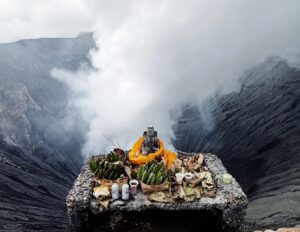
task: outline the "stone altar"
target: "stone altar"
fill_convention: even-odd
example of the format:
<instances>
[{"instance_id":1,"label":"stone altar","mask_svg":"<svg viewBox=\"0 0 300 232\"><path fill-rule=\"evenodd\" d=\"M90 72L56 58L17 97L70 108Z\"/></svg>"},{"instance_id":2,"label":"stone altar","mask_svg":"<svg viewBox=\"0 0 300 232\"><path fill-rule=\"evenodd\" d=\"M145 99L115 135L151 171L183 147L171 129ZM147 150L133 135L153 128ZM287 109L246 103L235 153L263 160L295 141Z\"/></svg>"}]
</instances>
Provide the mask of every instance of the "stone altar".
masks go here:
<instances>
[{"instance_id":1,"label":"stone altar","mask_svg":"<svg viewBox=\"0 0 300 232\"><path fill-rule=\"evenodd\" d=\"M191 202L171 203L150 202L145 195L139 191L136 196L129 201L125 202L118 200L111 203L107 209L99 204L92 194L92 189L94 185L93 175L89 168L88 162L83 167L80 173L68 195L66 200L70 224L70 231L119 231L171 231L181 231L180 225L184 225L182 229L185 231L195 231L194 227L199 230L201 226L206 229L202 231L242 231L242 227L248 202L246 196L237 182L233 177L232 184L224 184L222 180L222 175L228 172L221 161L216 155L210 154L203 154L205 164L214 176L217 187L216 198L203 197L199 200ZM194 155L181 152L177 155L182 156Z\"/></svg>"}]
</instances>

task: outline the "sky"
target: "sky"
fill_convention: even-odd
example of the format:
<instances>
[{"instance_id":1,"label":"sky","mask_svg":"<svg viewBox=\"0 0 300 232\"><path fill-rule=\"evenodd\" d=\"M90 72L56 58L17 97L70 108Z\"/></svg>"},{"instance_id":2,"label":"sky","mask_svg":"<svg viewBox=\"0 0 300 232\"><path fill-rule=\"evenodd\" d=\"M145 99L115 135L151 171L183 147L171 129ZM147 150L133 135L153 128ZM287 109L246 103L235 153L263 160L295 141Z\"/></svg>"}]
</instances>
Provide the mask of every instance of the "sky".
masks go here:
<instances>
[{"instance_id":1,"label":"sky","mask_svg":"<svg viewBox=\"0 0 300 232\"><path fill-rule=\"evenodd\" d=\"M95 18L88 7L86 2L75 0L53 0L49 1L45 0L0 0L0 27L2 31L0 38L0 42L11 42L22 39L28 39L44 37L71 37L75 36L80 32L91 31Z\"/></svg>"},{"instance_id":2,"label":"sky","mask_svg":"<svg viewBox=\"0 0 300 232\"><path fill-rule=\"evenodd\" d=\"M206 99L217 94L224 94L239 90L238 78L248 69L272 55L293 52L299 50L300 32L300 0L242 0L141 0L137 1L129 0L88 0L84 1L74 0L12 0L8 1L0 1L0 28L7 33L0 33L0 42L9 42L27 38L52 37L72 37L81 32L93 31L98 50L91 51L90 56L96 71L79 70L76 74L68 70L53 69L52 73L55 78L67 84L73 91L75 97L73 103L80 109L90 126L83 149L83 154L91 154L112 148L103 135L103 133L124 148L129 148L148 125L154 125L163 139L171 147L170 139L174 137L172 128L180 111L180 106L187 104L197 105L205 115L210 115L201 108Z\"/></svg>"}]
</instances>

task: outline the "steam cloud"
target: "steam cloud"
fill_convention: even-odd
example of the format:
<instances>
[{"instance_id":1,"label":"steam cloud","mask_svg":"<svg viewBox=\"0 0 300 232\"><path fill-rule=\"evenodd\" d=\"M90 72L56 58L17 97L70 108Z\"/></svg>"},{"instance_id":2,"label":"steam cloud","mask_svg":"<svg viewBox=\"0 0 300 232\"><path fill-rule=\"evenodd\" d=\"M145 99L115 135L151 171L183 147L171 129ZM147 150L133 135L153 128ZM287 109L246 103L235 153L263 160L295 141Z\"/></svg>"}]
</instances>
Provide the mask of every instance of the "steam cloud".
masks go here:
<instances>
[{"instance_id":1,"label":"steam cloud","mask_svg":"<svg viewBox=\"0 0 300 232\"><path fill-rule=\"evenodd\" d=\"M191 0L186 1L172 0L157 1L153 0L133 1L115 1L87 1L86 6L94 16L95 20L93 27L96 43L99 49L91 52L91 59L96 71L82 70L75 73L65 70L53 70L53 76L69 85L76 94L74 102L81 110L86 120L90 122L90 127L85 145L83 149L83 154L98 153L113 147L102 135L110 136L115 143L119 142L123 148L128 148L143 131L147 125L153 124L158 131L161 138L169 144L172 136L172 125L180 113L180 107L184 104L192 104L201 106L204 100L216 93L226 93L239 89L238 79L245 70L260 62L268 56L291 50L298 50L300 38L300 1L258 1L217 1L207 0L203 1Z\"/></svg>"}]
</instances>

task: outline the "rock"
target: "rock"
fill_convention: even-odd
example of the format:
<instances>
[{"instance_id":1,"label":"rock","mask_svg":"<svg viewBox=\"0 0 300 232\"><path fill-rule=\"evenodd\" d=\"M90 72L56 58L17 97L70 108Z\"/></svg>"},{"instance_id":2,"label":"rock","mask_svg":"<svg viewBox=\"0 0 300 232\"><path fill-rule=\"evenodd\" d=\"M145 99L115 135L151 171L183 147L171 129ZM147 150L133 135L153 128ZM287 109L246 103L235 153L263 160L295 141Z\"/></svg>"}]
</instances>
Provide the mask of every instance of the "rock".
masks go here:
<instances>
[{"instance_id":1,"label":"rock","mask_svg":"<svg viewBox=\"0 0 300 232\"><path fill-rule=\"evenodd\" d=\"M280 228L275 231L279 232L300 232L300 228Z\"/></svg>"},{"instance_id":2,"label":"rock","mask_svg":"<svg viewBox=\"0 0 300 232\"><path fill-rule=\"evenodd\" d=\"M215 198L202 197L199 201L176 203L168 203L150 202L144 194L140 192L130 201L123 205L118 204L121 201L112 202L107 209L101 206L96 199L92 197L92 188L94 184L93 175L90 170L88 164L84 165L80 173L68 195L66 200L70 222L71 231L93 231L97 229L109 230L113 227L122 228L125 223L127 227L126 231L130 231L128 222L133 221L140 226L138 230L154 230L155 226L158 222L153 219L158 215L164 214L166 218L170 215L171 225L175 228L178 224L182 224L181 220L177 221L173 217L184 216L186 224L200 223L198 219L194 222L189 221L189 214L192 218L201 216L206 217L211 214L218 215L221 221L211 219L211 226L222 225L225 231L231 229L235 231L240 231L243 223L247 205L247 198L234 178L231 184L224 184L222 180L222 175L227 172L222 163L215 155L209 154L204 154L204 161L209 169L213 174L217 182L217 192ZM160 231L164 231L164 227L168 224L164 219L160 219L159 226ZM185 231L192 231L196 229L190 230L186 229ZM178 228L174 231L180 231ZM210 232L215 230L206 230ZM139 217L135 218L138 213ZM134 229L131 224L131 229Z\"/></svg>"},{"instance_id":3,"label":"rock","mask_svg":"<svg viewBox=\"0 0 300 232\"><path fill-rule=\"evenodd\" d=\"M70 95L68 88L52 77L50 72L54 68L64 68L75 70L83 63L89 62L87 56L90 49L94 46L91 34L87 34L76 38L23 40L12 43L0 44L0 162L0 230L8 232L13 231L66 231L68 222L65 203L65 198L82 165L81 145L84 141L82 134L83 128L79 115L75 116L77 111L68 105ZM73 122L76 127L72 126Z\"/></svg>"},{"instance_id":4,"label":"rock","mask_svg":"<svg viewBox=\"0 0 300 232\"><path fill-rule=\"evenodd\" d=\"M197 152L202 151L218 154L226 167L238 180L249 199L249 206L247 212L246 219L250 231L259 228L289 227L299 224L300 212L300 173L299 164L300 138L299 134L300 128L299 118L300 114L300 71L288 65L286 61L278 57L271 57L261 64L248 71L241 80L241 90L224 96L217 97L207 102L202 110L186 107L175 128L176 141L174 141L175 147L180 150ZM204 117L207 113L211 117Z\"/></svg>"},{"instance_id":5,"label":"rock","mask_svg":"<svg viewBox=\"0 0 300 232\"><path fill-rule=\"evenodd\" d=\"M294 228L280 228L275 231L276 230L272 230L268 229L263 231L261 230L256 230L253 232L300 232L300 228L296 228L296 227Z\"/></svg>"}]
</instances>

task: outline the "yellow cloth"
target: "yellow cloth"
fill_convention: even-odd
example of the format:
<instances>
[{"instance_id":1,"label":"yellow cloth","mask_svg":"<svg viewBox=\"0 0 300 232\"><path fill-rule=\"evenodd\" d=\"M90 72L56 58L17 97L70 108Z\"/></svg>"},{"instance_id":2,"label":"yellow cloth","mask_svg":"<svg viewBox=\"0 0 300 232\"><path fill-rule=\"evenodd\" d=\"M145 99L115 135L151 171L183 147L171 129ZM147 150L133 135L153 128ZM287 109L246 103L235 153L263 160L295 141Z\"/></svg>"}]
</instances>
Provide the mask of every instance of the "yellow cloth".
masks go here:
<instances>
[{"instance_id":1,"label":"yellow cloth","mask_svg":"<svg viewBox=\"0 0 300 232\"><path fill-rule=\"evenodd\" d=\"M151 153L146 156L144 156L141 152L143 141L143 137L140 137L137 141L132 148L129 153L129 158L130 162L136 164L140 165L145 164L155 159L156 157L161 156L163 155L164 157L167 168L170 169L173 163L176 158L176 154L168 150L164 149L164 145L162 141L159 138L159 141L160 149L154 153Z\"/></svg>"}]
</instances>

